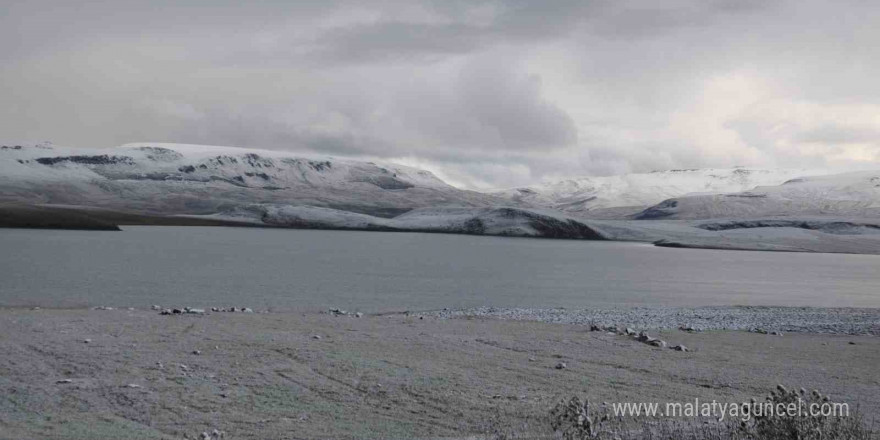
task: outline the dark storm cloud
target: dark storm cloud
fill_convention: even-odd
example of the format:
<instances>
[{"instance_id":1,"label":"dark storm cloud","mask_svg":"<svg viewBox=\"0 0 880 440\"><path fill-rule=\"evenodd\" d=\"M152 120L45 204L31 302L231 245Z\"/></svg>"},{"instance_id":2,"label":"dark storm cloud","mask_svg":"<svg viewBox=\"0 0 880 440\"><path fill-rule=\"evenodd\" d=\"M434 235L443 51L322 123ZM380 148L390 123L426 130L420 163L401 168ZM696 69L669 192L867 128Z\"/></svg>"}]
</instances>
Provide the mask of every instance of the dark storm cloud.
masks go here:
<instances>
[{"instance_id":1,"label":"dark storm cloud","mask_svg":"<svg viewBox=\"0 0 880 440\"><path fill-rule=\"evenodd\" d=\"M90 1L30 0L8 1L0 18L0 128L6 141L53 141L60 144L107 147L133 141L168 141L261 147L391 159L428 168L467 187L520 185L544 178L706 166L782 166L871 165L880 151L880 83L873 78L880 65L875 49L880 41L880 6L865 1L568 1L312 1L94 0Z\"/></svg>"}]
</instances>

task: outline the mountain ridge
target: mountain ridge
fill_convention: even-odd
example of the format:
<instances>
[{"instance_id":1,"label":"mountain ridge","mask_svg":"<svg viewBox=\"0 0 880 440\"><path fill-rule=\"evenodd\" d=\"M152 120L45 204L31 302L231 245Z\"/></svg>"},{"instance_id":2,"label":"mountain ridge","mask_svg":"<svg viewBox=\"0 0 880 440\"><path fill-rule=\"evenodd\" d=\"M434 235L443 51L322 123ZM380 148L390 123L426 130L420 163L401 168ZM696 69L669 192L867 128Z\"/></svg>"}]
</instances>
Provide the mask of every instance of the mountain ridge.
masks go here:
<instances>
[{"instance_id":1,"label":"mountain ridge","mask_svg":"<svg viewBox=\"0 0 880 440\"><path fill-rule=\"evenodd\" d=\"M880 171L858 171L822 176L808 176L791 179L780 185L770 186L760 186L747 191L721 194L701 195L688 195L668 199L637 214L634 218L644 220L658 219L679 220L725 218L813 216L828 216L862 218L880 218Z\"/></svg>"},{"instance_id":2,"label":"mountain ridge","mask_svg":"<svg viewBox=\"0 0 880 440\"><path fill-rule=\"evenodd\" d=\"M743 191L760 186L777 185L789 180L809 175L824 174L825 170L791 169L760 169L735 167L727 168L682 169L599 177L584 177L547 182L535 185L498 191L491 193L508 199L518 206L539 206L562 211L569 214L585 216L613 208L642 207L654 205L671 198L700 193L729 193Z\"/></svg>"},{"instance_id":3,"label":"mountain ridge","mask_svg":"<svg viewBox=\"0 0 880 440\"><path fill-rule=\"evenodd\" d=\"M809 170L766 170L742 168L673 170L617 176L570 179L491 193L463 190L447 184L428 171L393 164L269 150L158 143L136 143L110 149L67 148L44 145L30 147L0 146L0 225L26 227L104 227L110 225L212 225L425 232L653 242L664 246L816 252L880 253L880 171L808 176Z\"/></svg>"},{"instance_id":4,"label":"mountain ridge","mask_svg":"<svg viewBox=\"0 0 880 440\"><path fill-rule=\"evenodd\" d=\"M454 188L427 171L399 165L266 150L155 143L137 143L110 149L95 149L44 147L8 147L0 151L0 188L4 188L0 200L20 203L78 205L161 214L209 214L252 203L282 203L320 206L387 217L394 216L414 208L440 205L483 206L504 203L494 196Z\"/></svg>"}]
</instances>

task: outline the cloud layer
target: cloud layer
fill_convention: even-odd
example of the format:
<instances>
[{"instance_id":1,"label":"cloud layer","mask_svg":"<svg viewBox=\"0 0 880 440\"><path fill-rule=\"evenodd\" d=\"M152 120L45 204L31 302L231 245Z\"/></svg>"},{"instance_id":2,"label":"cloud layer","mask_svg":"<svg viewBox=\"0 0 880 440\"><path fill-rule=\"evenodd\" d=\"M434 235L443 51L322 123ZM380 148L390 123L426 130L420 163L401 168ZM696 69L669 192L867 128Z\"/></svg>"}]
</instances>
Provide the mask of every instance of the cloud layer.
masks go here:
<instances>
[{"instance_id":1,"label":"cloud layer","mask_svg":"<svg viewBox=\"0 0 880 440\"><path fill-rule=\"evenodd\" d=\"M570 1L373 1L281 1L127 0L71 2L60 0L13 0L0 20L0 128L4 140L24 142L51 140L61 144L106 147L140 140L247 146L388 159L428 168L454 183L475 188L514 186L551 178L711 166L824 167L880 167L880 59L880 5L867 1Z\"/></svg>"}]
</instances>

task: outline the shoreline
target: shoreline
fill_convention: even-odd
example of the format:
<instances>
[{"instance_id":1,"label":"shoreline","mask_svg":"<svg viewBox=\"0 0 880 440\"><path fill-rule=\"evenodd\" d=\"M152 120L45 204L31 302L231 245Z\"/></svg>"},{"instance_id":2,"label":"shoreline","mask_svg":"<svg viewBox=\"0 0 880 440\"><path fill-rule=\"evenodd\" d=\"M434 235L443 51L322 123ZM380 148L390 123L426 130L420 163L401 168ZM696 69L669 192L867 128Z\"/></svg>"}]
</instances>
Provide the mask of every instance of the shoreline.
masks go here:
<instances>
[{"instance_id":1,"label":"shoreline","mask_svg":"<svg viewBox=\"0 0 880 440\"><path fill-rule=\"evenodd\" d=\"M462 318L485 318L520 321L532 321L545 323L588 326L590 325L632 327L638 330L672 330L687 328L697 331L721 330L726 331L789 332L823 334L860 335L880 336L880 308L832 308L810 307L754 306L713 306L697 307L636 306L628 307L576 309L555 308L551 309L537 308L500 308L488 307L438 310L416 313L420 315L436 317L441 319Z\"/></svg>"},{"instance_id":2,"label":"shoreline","mask_svg":"<svg viewBox=\"0 0 880 440\"><path fill-rule=\"evenodd\" d=\"M592 326L629 328L658 331L686 330L691 332L720 331L773 332L857 336L880 336L880 308L866 307L759 306L737 305L703 306L695 307L634 305L628 306L577 308L494 307L490 306L425 310L394 310L367 312L357 312L359 316L433 318L442 320L463 319L483 319L505 321L519 321L587 327ZM199 315L226 314L228 308L197 304L188 306L162 306L157 309L123 306L91 306L47 307L39 305L0 305L0 312L34 312L45 311L72 312L105 311L158 313L164 309L179 309L192 308L203 310ZM300 309L248 309L248 314L275 316L294 315L318 315L355 316L355 311L349 312L336 308L328 309L311 307Z\"/></svg>"},{"instance_id":3,"label":"shoreline","mask_svg":"<svg viewBox=\"0 0 880 440\"><path fill-rule=\"evenodd\" d=\"M168 215L155 213L119 211L104 208L62 205L26 205L0 202L0 228L21 229L92 230L122 231L129 226L188 226L352 231L369 232L422 233L588 241L637 242L656 247L688 249L863 255L880 255L880 241L875 234L833 234L789 226L781 227L778 219L756 219L744 223L749 227L712 230L699 227L698 223L710 220L664 220L600 219L572 217L557 213L506 207L484 208L467 214L468 221L441 222L442 214L433 220L436 224L416 222L395 224L392 219L351 212L305 206L291 206L304 212L295 211L290 218L283 217L273 220L265 214L261 217L233 217L216 214L207 215L183 214ZM823 222L846 223L836 217L822 220L809 219L820 227ZM355 220L347 221L345 216L352 216ZM767 223L766 227L749 225ZM342 215L342 221L333 216ZM496 225L499 221L508 225Z\"/></svg>"}]
</instances>

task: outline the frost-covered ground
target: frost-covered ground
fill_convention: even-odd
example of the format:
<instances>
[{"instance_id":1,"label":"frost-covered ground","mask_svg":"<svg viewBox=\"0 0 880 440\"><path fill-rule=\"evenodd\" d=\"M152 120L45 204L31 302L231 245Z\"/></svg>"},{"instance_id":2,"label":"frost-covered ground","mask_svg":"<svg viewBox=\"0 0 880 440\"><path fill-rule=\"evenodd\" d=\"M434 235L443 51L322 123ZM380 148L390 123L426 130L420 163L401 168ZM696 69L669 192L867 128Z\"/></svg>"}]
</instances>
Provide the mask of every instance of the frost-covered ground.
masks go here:
<instances>
[{"instance_id":1,"label":"frost-covered ground","mask_svg":"<svg viewBox=\"0 0 880 440\"><path fill-rule=\"evenodd\" d=\"M546 414L559 399L577 394L598 402L680 402L686 400L741 402L763 397L779 383L791 388L816 389L861 410L868 418L880 411L880 384L877 379L880 343L877 337L785 332L784 337L738 331L649 331L671 345L685 345L688 352L650 346L626 336L589 331L585 326L495 319L440 319L402 314L353 316L311 313L222 313L163 316L152 310L33 310L0 308L0 386L0 439L197 439L202 432L223 431L226 439L324 438L331 439L445 438L450 439L490 438L508 433L527 438L554 438Z\"/></svg>"}]
</instances>

